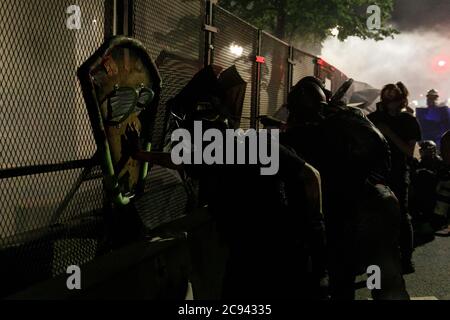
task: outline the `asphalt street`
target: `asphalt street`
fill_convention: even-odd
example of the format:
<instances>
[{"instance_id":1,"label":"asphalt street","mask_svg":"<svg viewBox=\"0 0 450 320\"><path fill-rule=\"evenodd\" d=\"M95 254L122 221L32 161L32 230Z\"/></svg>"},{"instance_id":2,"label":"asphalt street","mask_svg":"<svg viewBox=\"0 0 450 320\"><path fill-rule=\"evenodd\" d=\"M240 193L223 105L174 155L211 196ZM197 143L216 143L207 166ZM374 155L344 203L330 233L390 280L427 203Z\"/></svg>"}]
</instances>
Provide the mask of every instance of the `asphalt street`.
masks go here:
<instances>
[{"instance_id":1,"label":"asphalt street","mask_svg":"<svg viewBox=\"0 0 450 320\"><path fill-rule=\"evenodd\" d=\"M416 273L405 276L406 285L411 298L421 300L450 300L450 238L444 238L436 237L435 240L422 246L418 247L414 253L414 261L416 269ZM366 300L371 297L369 289L361 289L357 291L357 300Z\"/></svg>"}]
</instances>

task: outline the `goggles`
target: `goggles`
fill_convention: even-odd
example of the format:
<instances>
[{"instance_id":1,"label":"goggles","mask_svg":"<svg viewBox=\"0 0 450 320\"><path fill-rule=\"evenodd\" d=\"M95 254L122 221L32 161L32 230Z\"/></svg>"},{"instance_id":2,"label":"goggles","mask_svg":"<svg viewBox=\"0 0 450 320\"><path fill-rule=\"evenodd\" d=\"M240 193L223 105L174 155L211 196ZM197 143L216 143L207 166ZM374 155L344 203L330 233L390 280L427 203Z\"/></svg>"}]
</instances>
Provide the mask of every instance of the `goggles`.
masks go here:
<instances>
[{"instance_id":1,"label":"goggles","mask_svg":"<svg viewBox=\"0 0 450 320\"><path fill-rule=\"evenodd\" d=\"M114 89L101 103L102 105L107 101L107 111L105 123L110 126L116 126L122 123L134 112L141 112L151 104L155 96L153 90L142 85L138 88L126 87L120 87L116 85Z\"/></svg>"}]
</instances>

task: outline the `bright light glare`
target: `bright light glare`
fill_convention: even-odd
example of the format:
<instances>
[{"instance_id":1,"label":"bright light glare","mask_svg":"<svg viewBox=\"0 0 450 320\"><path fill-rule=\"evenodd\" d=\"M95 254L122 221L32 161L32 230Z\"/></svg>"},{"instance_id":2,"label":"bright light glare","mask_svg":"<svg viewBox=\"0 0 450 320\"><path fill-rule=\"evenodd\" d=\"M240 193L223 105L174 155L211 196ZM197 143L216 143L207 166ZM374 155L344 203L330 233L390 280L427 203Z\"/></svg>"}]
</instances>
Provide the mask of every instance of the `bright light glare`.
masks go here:
<instances>
[{"instance_id":1,"label":"bright light glare","mask_svg":"<svg viewBox=\"0 0 450 320\"><path fill-rule=\"evenodd\" d=\"M439 62L438 60L438 65L439 67L443 67L447 64L445 60L440 60Z\"/></svg>"},{"instance_id":2,"label":"bright light glare","mask_svg":"<svg viewBox=\"0 0 450 320\"><path fill-rule=\"evenodd\" d=\"M336 28L331 29L331 34L335 37L337 37L339 35L339 31L338 27L334 27Z\"/></svg>"},{"instance_id":3,"label":"bright light glare","mask_svg":"<svg viewBox=\"0 0 450 320\"><path fill-rule=\"evenodd\" d=\"M244 51L243 47L240 46L233 43L233 44L230 45L230 52L234 55L238 57L242 56L243 55L243 51Z\"/></svg>"},{"instance_id":4,"label":"bright light glare","mask_svg":"<svg viewBox=\"0 0 450 320\"><path fill-rule=\"evenodd\" d=\"M419 104L417 100L414 100L412 101L413 105L417 107Z\"/></svg>"}]
</instances>

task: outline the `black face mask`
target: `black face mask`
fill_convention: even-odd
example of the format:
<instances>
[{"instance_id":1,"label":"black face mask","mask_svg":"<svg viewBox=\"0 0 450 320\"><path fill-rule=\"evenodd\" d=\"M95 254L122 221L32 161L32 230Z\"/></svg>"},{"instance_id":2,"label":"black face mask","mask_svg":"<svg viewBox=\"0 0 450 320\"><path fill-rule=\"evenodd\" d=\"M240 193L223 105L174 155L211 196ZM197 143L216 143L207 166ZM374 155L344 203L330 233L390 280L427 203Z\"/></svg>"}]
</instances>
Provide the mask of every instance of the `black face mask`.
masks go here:
<instances>
[{"instance_id":1,"label":"black face mask","mask_svg":"<svg viewBox=\"0 0 450 320\"><path fill-rule=\"evenodd\" d=\"M299 101L299 105L289 108L289 113L290 113L288 122L290 126L293 126L309 124L317 124L323 121L331 110L326 102L317 102L313 103L310 101Z\"/></svg>"},{"instance_id":2,"label":"black face mask","mask_svg":"<svg viewBox=\"0 0 450 320\"><path fill-rule=\"evenodd\" d=\"M199 121L205 124L205 127L221 129L228 127L230 120L229 114L227 115L225 106L221 98L214 94L208 94L206 93L196 101L187 103L180 99L175 99L169 102L169 106L172 116L176 123L176 127L188 129L193 127L194 122Z\"/></svg>"},{"instance_id":3,"label":"black face mask","mask_svg":"<svg viewBox=\"0 0 450 320\"><path fill-rule=\"evenodd\" d=\"M133 112L141 112L151 104L155 96L154 92L149 88L142 86L137 88L116 86L114 90L100 103L102 104L107 102L107 113L105 123L110 126L117 126L126 120Z\"/></svg>"}]
</instances>

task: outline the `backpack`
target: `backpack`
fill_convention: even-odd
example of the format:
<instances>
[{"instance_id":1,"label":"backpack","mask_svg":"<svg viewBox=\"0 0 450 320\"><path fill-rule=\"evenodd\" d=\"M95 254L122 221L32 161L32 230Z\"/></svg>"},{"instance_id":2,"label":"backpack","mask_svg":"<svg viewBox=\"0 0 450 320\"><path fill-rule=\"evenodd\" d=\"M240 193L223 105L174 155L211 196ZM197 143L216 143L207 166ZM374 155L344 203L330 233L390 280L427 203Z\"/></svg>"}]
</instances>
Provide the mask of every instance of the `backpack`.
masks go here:
<instances>
[{"instance_id":1,"label":"backpack","mask_svg":"<svg viewBox=\"0 0 450 320\"><path fill-rule=\"evenodd\" d=\"M358 109L346 106L344 107L331 107L326 112L323 120L320 125L322 129L327 146L333 154L339 155L337 161L342 167L343 174L349 174L358 181L363 182L367 180L384 184L389 174L391 166L390 153L389 145L387 141L381 133L369 119Z\"/></svg>"}]
</instances>

